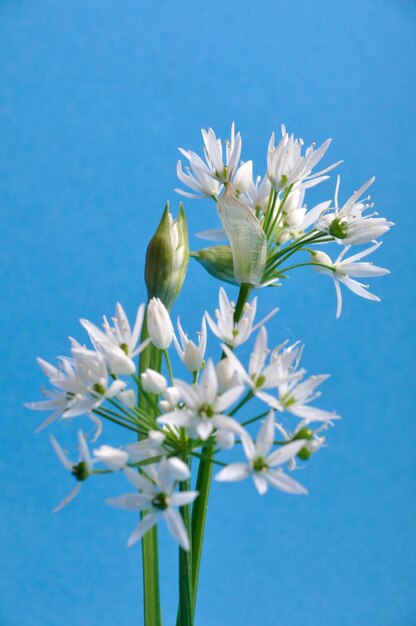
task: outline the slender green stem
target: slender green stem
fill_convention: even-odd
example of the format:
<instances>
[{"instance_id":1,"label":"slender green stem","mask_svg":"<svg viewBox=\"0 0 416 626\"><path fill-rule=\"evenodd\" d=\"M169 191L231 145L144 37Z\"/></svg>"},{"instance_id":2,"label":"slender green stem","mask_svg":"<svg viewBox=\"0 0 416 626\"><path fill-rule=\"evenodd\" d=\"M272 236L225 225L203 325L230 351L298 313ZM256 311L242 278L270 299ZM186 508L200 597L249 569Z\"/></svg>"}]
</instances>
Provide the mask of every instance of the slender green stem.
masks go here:
<instances>
[{"instance_id":1,"label":"slender green stem","mask_svg":"<svg viewBox=\"0 0 416 626\"><path fill-rule=\"evenodd\" d=\"M203 448L203 456L206 458L200 460L195 488L199 495L194 504L192 510L192 584L193 596L192 600L193 612L195 612L197 591L204 534L208 504L213 463L212 462L214 454L214 443L211 443Z\"/></svg>"},{"instance_id":2,"label":"slender green stem","mask_svg":"<svg viewBox=\"0 0 416 626\"><path fill-rule=\"evenodd\" d=\"M209 496L215 448L213 442L209 442L203 449L200 460L195 488L200 493L194 504L192 510L192 572L193 612L195 612L198 583L202 550ZM241 284L234 314L234 321L236 324L240 320L244 310L244 306L248 300L252 289L251 284ZM222 358L226 355L223 353Z\"/></svg>"},{"instance_id":3,"label":"slender green stem","mask_svg":"<svg viewBox=\"0 0 416 626\"><path fill-rule=\"evenodd\" d=\"M139 433L139 429L128 424L114 417L99 409L94 409L93 412L94 413L104 418L125 428L134 431L134 432Z\"/></svg>"},{"instance_id":4,"label":"slender green stem","mask_svg":"<svg viewBox=\"0 0 416 626\"><path fill-rule=\"evenodd\" d=\"M142 539L143 590L144 604L144 626L162 626L161 610L160 605L159 574L158 541L157 524L152 529L147 532ZM149 367L160 371L161 360L159 351L150 343L141 354L139 361L139 375ZM139 409L144 412L154 416L153 404L139 388ZM146 318L143 325L141 341L143 341L148 338Z\"/></svg>"},{"instance_id":5,"label":"slender green stem","mask_svg":"<svg viewBox=\"0 0 416 626\"><path fill-rule=\"evenodd\" d=\"M170 381L171 385L173 385L173 372L171 363L169 355L168 350L164 350L163 352L168 370Z\"/></svg>"},{"instance_id":6,"label":"slender green stem","mask_svg":"<svg viewBox=\"0 0 416 626\"><path fill-rule=\"evenodd\" d=\"M205 460L216 465L222 466L224 467L228 464L219 461L213 458L208 457L202 454L195 452L191 452L192 456Z\"/></svg>"},{"instance_id":7,"label":"slender green stem","mask_svg":"<svg viewBox=\"0 0 416 626\"><path fill-rule=\"evenodd\" d=\"M316 266L335 271L334 268L331 267L327 265L321 263L311 262L304 262L306 263L302 263L286 267L281 270L282 272L286 272L296 268L307 266Z\"/></svg>"},{"instance_id":8,"label":"slender green stem","mask_svg":"<svg viewBox=\"0 0 416 626\"><path fill-rule=\"evenodd\" d=\"M193 626L193 591L192 586L193 582L192 569L192 536L191 515L190 504L180 507L180 511L190 542L190 550L186 551L179 547L179 609L177 622L177 626ZM191 489L190 480L179 482L179 487L180 491L188 491Z\"/></svg>"},{"instance_id":9,"label":"slender green stem","mask_svg":"<svg viewBox=\"0 0 416 626\"><path fill-rule=\"evenodd\" d=\"M266 411L262 413L253 418L251 418L241 423L242 426L246 426L257 421L261 419L269 414L269 411Z\"/></svg>"},{"instance_id":10,"label":"slender green stem","mask_svg":"<svg viewBox=\"0 0 416 626\"><path fill-rule=\"evenodd\" d=\"M231 410L228 414L230 417L234 415L239 410L253 397L254 393L250 390L242 399L236 406L233 410Z\"/></svg>"}]
</instances>

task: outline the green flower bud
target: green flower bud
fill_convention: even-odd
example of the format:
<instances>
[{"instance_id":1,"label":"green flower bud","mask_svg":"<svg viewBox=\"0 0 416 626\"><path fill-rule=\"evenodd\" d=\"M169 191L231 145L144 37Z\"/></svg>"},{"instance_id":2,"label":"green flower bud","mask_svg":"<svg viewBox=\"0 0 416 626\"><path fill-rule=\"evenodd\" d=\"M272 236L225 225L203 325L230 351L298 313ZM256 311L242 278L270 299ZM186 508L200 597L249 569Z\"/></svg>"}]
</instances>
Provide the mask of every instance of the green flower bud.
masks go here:
<instances>
[{"instance_id":1,"label":"green flower bud","mask_svg":"<svg viewBox=\"0 0 416 626\"><path fill-rule=\"evenodd\" d=\"M169 212L169 204L167 203L160 223L147 248L145 270L145 279L149 300L154 297L160 298L166 308L170 310L181 290L184 281L189 260L189 252L188 235L186 219L182 203L180 207L178 217L174 220Z\"/></svg>"},{"instance_id":2,"label":"green flower bud","mask_svg":"<svg viewBox=\"0 0 416 626\"><path fill-rule=\"evenodd\" d=\"M232 251L230 246L224 245L204 248L198 251L191 252L190 256L194 258L213 276L218 279L234 285L238 284L234 276Z\"/></svg>"},{"instance_id":3,"label":"green flower bud","mask_svg":"<svg viewBox=\"0 0 416 626\"><path fill-rule=\"evenodd\" d=\"M293 440L299 440L304 439L310 442L313 438L313 432L309 427L304 427L300 430L299 430L293 438ZM309 460L312 455L312 450L305 446L298 452L297 456L300 460L305 461Z\"/></svg>"}]
</instances>

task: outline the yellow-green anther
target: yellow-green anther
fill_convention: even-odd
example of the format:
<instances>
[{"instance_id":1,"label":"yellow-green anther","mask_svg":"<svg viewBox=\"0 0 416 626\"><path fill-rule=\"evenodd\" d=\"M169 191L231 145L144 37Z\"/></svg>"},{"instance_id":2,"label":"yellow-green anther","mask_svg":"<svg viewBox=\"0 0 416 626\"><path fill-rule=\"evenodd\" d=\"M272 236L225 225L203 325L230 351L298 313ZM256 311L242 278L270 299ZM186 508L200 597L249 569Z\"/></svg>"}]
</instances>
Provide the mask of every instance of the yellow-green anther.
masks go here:
<instances>
[{"instance_id":1,"label":"yellow-green anther","mask_svg":"<svg viewBox=\"0 0 416 626\"><path fill-rule=\"evenodd\" d=\"M145 278L149 300L154 297L160 298L166 308L170 310L181 290L184 281L189 260L189 252L188 235L186 219L182 204L181 203L178 216L175 220L169 212L169 206L167 202L160 224L148 246L146 255Z\"/></svg>"},{"instance_id":2,"label":"yellow-green anther","mask_svg":"<svg viewBox=\"0 0 416 626\"><path fill-rule=\"evenodd\" d=\"M199 263L213 276L219 280L235 285L239 284L235 279L233 265L233 257L231 247L227 245L222 245L218 246L213 246L189 253L194 259Z\"/></svg>"}]
</instances>

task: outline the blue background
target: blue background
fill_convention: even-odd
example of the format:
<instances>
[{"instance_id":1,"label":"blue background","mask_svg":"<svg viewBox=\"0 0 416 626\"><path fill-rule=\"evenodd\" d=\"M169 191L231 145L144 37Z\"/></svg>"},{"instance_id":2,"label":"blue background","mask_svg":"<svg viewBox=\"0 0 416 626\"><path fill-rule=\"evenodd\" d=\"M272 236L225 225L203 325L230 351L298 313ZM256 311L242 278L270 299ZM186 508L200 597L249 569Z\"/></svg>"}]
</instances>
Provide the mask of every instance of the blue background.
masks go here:
<instances>
[{"instance_id":1,"label":"blue background","mask_svg":"<svg viewBox=\"0 0 416 626\"><path fill-rule=\"evenodd\" d=\"M142 277L144 251L168 197L175 212L180 198L173 193L178 145L200 150L199 128L213 126L223 138L234 119L244 135L244 158L253 158L261 174L269 133L283 122L307 142L335 137L327 163L342 158L342 198L375 173L373 197L381 213L398 223L372 260L393 270L391 276L373 281L373 290L382 297L382 304L369 303L346 292L342 319L335 321L335 296L331 280L300 269L281 289L262 292L261 313L278 304L282 309L269 331L275 344L286 337L306 341L304 361L311 372L332 372L321 404L345 416L329 434L330 446L313 459L300 478L311 492L306 499L273 492L260 499L250 484L214 485L210 509L196 625L283 626L409 626L416 624L415 575L415 454L412 292L414 281L414 202L415 190L414 121L415 4L409 0L271 1L154 2L94 0L68 2L4 0L0 3L0 150L1 368L2 401L1 596L1 626L85 626L141 623L140 548L125 549L135 516L104 506L103 498L125 492L125 484L118 477L87 482L75 503L58 515L49 512L73 485L51 451L47 434L32 434L42 415L23 410L22 402L37 399L43 379L34 362L38 354L50 360L67 351L67 335L83 336L76 320L83 315L96 322L120 300L131 315L145 295ZM196 316L214 307L218 285L194 264L177 309L186 327L196 331ZM176 588L176 547L162 531L162 591L166 625L174 623ZM211 202L186 201L191 233L217 224ZM77 423L55 431L68 446L73 441ZM313 198L331 198L334 182L321 185Z\"/></svg>"}]
</instances>

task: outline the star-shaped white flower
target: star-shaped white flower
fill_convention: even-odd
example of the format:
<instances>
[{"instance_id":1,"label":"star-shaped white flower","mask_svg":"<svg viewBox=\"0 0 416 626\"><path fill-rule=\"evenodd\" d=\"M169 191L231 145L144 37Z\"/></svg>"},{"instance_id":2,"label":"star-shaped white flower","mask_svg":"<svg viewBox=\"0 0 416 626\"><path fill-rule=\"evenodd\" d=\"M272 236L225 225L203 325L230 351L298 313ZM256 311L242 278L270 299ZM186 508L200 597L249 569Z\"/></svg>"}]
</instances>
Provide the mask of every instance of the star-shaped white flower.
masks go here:
<instances>
[{"instance_id":1,"label":"star-shaped white flower","mask_svg":"<svg viewBox=\"0 0 416 626\"><path fill-rule=\"evenodd\" d=\"M173 337L173 341L176 350L182 362L189 371L193 373L199 371L203 365L203 361L205 353L207 340L207 334L205 317L204 315L201 325L201 332L198 333L199 337L198 346L191 340L189 340L180 323L180 319L178 317L178 328L180 344L174 333Z\"/></svg>"},{"instance_id":2,"label":"star-shaped white flower","mask_svg":"<svg viewBox=\"0 0 416 626\"><path fill-rule=\"evenodd\" d=\"M275 136L272 132L268 148L267 161L267 173L273 189L277 192L292 185L303 189L314 186L328 178L325 174L341 163L340 161L316 173L312 173L312 170L323 157L330 145L331 139L326 140L316 151L314 144L310 145L306 150L304 155L301 154L303 144L303 140L295 138L293 134L289 135L286 130L283 124L281 130L282 134L282 138L279 143L275 147Z\"/></svg>"},{"instance_id":3,"label":"star-shaped white flower","mask_svg":"<svg viewBox=\"0 0 416 626\"><path fill-rule=\"evenodd\" d=\"M130 493L114 498L107 499L107 504L128 510L145 512L143 517L132 533L128 541L128 546L133 545L155 525L162 516L171 535L185 551L189 551L190 547L189 540L183 520L177 508L192 503L199 494L195 491L187 491L175 492L177 481L187 480L190 475L188 466L182 461L175 457L161 459L158 470L155 464L146 466L146 473L141 474L128 467L125 471L125 475L133 485L138 489L140 493Z\"/></svg>"},{"instance_id":4,"label":"star-shaped white flower","mask_svg":"<svg viewBox=\"0 0 416 626\"><path fill-rule=\"evenodd\" d=\"M68 459L65 453L54 436L50 434L50 440L57 455L63 466L76 478L77 482L76 486L71 491L53 510L53 512L57 512L69 504L81 490L82 482L87 479L92 472L94 462L91 458L86 440L81 430L78 430L79 457L78 462L74 462Z\"/></svg>"},{"instance_id":5,"label":"star-shaped white flower","mask_svg":"<svg viewBox=\"0 0 416 626\"><path fill-rule=\"evenodd\" d=\"M337 308L336 317L339 318L342 311L342 297L340 283L344 285L355 294L366 299L380 302L380 298L368 291L369 286L356 281L351 277L377 277L391 273L388 269L376 266L369 262L363 262L360 260L379 248L381 241L373 246L365 250L355 254L347 258L343 258L345 254L349 251L350 246L346 246L334 262L330 258L324 251L314 251L311 255L311 262L315 264L314 269L318 272L331 277L334 281L337 298Z\"/></svg>"},{"instance_id":6,"label":"star-shaped white flower","mask_svg":"<svg viewBox=\"0 0 416 626\"><path fill-rule=\"evenodd\" d=\"M307 494L306 489L296 481L282 471L280 466L292 459L305 445L305 440L299 440L286 444L271 452L274 440L275 430L274 415L272 410L261 427L255 443L247 432L242 436L243 448L249 463L233 463L228 465L215 476L215 480L225 482L239 481L251 476L258 492L261 496L266 493L269 485L284 492L296 494Z\"/></svg>"},{"instance_id":7,"label":"star-shaped white flower","mask_svg":"<svg viewBox=\"0 0 416 626\"><path fill-rule=\"evenodd\" d=\"M240 361L227 345L222 345L223 350L239 375L241 379L251 390L253 394L271 407L278 408L278 402L276 397L264 390L274 389L280 384L294 379L297 380L302 376L302 372L292 372L287 368L282 367L282 360L272 355L268 363L266 364L267 357L270 352L267 346L267 331L265 326L262 326L259 331L249 363L248 372L244 367Z\"/></svg>"},{"instance_id":8,"label":"star-shaped white flower","mask_svg":"<svg viewBox=\"0 0 416 626\"><path fill-rule=\"evenodd\" d=\"M100 352L105 358L108 366L111 373L119 375L129 375L135 372L136 367L132 359L139 354L148 344L151 340L146 340L140 344L140 339L145 311L145 305L140 305L137 312L133 330L131 327L122 305L117 302L115 315L112 319L113 325L112 327L104 315L103 331L87 319L80 319L81 323L87 331L96 350Z\"/></svg>"},{"instance_id":9,"label":"star-shaped white flower","mask_svg":"<svg viewBox=\"0 0 416 626\"><path fill-rule=\"evenodd\" d=\"M224 430L236 434L241 434L243 429L236 420L224 414L240 397L244 390L242 385L233 387L221 394L218 394L218 383L216 371L212 360L208 360L207 364L203 371L199 382L191 385L179 379L174 380L175 385L179 390L184 404L183 408L166 413L157 419L158 423L184 427L188 429L192 437L207 440L214 430L220 431Z\"/></svg>"},{"instance_id":10,"label":"star-shaped white flower","mask_svg":"<svg viewBox=\"0 0 416 626\"><path fill-rule=\"evenodd\" d=\"M215 322L208 313L205 314L209 327L213 333L231 347L235 347L247 341L251 335L255 331L274 315L278 312L278 308L276 308L268 315L258 323L254 325L254 320L257 308L257 297L254 298L251 303L246 303L240 320L236 324L234 321L235 303L230 301L224 289L221 287L219 291L219 309L216 309L215 314L217 321Z\"/></svg>"},{"instance_id":11,"label":"star-shaped white flower","mask_svg":"<svg viewBox=\"0 0 416 626\"><path fill-rule=\"evenodd\" d=\"M359 200L364 193L374 181L375 177L370 178L360 189L351 195L340 209L338 199L340 180L338 175L335 192L334 207L334 211L324 213L320 216L315 225L316 229L329 234L333 236L338 243L342 245L349 244L354 245L367 243L378 238L388 231L395 224L385 218L375 217L376 213L364 216L362 213L374 205L367 202L369 197Z\"/></svg>"}]
</instances>

